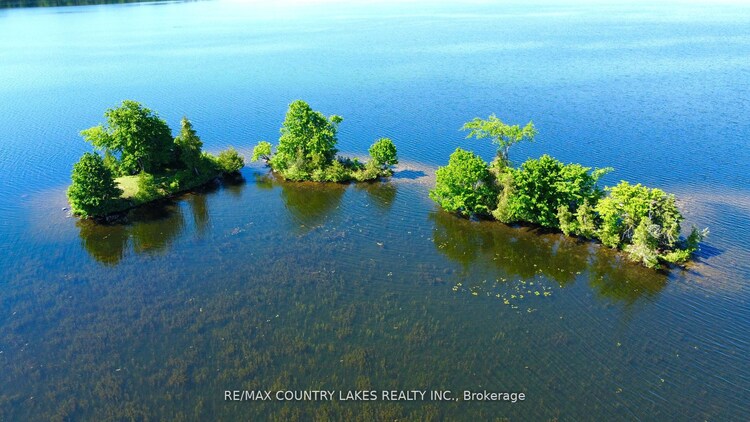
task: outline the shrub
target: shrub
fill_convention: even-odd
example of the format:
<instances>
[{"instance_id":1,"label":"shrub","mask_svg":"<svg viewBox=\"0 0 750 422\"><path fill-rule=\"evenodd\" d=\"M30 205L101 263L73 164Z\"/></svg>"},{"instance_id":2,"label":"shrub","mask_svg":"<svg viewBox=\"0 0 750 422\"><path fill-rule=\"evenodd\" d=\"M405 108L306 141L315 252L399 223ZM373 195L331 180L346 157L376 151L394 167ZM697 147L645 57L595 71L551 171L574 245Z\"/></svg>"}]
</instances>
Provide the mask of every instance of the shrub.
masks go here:
<instances>
[{"instance_id":1,"label":"shrub","mask_svg":"<svg viewBox=\"0 0 750 422\"><path fill-rule=\"evenodd\" d=\"M216 162L219 168L223 173L228 174L239 172L240 169L244 167L244 159L233 147L229 147L229 148L221 152L218 156Z\"/></svg>"},{"instance_id":2,"label":"shrub","mask_svg":"<svg viewBox=\"0 0 750 422\"><path fill-rule=\"evenodd\" d=\"M616 186L608 189L609 195L597 204L596 209L602 220L602 224L599 230L599 237L605 245L615 248L620 247L625 243L630 243L637 228L643 219L650 218L652 222L660 228L657 243L660 247L672 247L679 238L680 230L680 223L683 219L676 205L674 195L669 195L659 189L650 189L639 184L631 186L628 182L622 181Z\"/></svg>"},{"instance_id":3,"label":"shrub","mask_svg":"<svg viewBox=\"0 0 750 422\"><path fill-rule=\"evenodd\" d=\"M372 160L375 164L383 169L387 168L390 166L398 164L397 152L396 148L391 139L387 138L379 138L369 149L369 154Z\"/></svg>"},{"instance_id":4,"label":"shrub","mask_svg":"<svg viewBox=\"0 0 750 422\"><path fill-rule=\"evenodd\" d=\"M270 161L272 154L272 146L269 142L265 141L260 141L253 149L251 161L255 162L262 159L268 163Z\"/></svg>"},{"instance_id":5,"label":"shrub","mask_svg":"<svg viewBox=\"0 0 750 422\"><path fill-rule=\"evenodd\" d=\"M136 194L136 200L143 202L147 202L155 199L162 195L153 175L145 172L141 172L138 177L137 186L138 186L138 190Z\"/></svg>"},{"instance_id":6,"label":"shrub","mask_svg":"<svg viewBox=\"0 0 750 422\"><path fill-rule=\"evenodd\" d=\"M200 162L202 158L202 148L203 144L193 128L191 123L185 116L181 121L181 131L174 141L179 161L184 167L197 175L200 173Z\"/></svg>"},{"instance_id":7,"label":"shrub","mask_svg":"<svg viewBox=\"0 0 750 422\"><path fill-rule=\"evenodd\" d=\"M174 160L174 144L170 129L166 122L158 116L158 114L135 101L125 99L119 107L110 109L105 112L107 124L93 127L82 131L81 135L96 148L112 153L117 153L120 157L118 165L123 174L135 174L141 171L155 172L161 170L166 165Z\"/></svg>"},{"instance_id":8,"label":"shrub","mask_svg":"<svg viewBox=\"0 0 750 422\"><path fill-rule=\"evenodd\" d=\"M373 160L358 169L351 172L351 177L358 182L369 181L377 179L380 175L382 170L380 166Z\"/></svg>"},{"instance_id":9,"label":"shrub","mask_svg":"<svg viewBox=\"0 0 750 422\"><path fill-rule=\"evenodd\" d=\"M455 212L465 216L476 215L486 215L490 213L496 196L493 180L486 162L471 152L457 148L455 152L451 155L447 166L439 168L436 172L436 186L428 195L445 210L451 212Z\"/></svg>"},{"instance_id":10,"label":"shrub","mask_svg":"<svg viewBox=\"0 0 750 422\"><path fill-rule=\"evenodd\" d=\"M273 170L282 170L288 167L290 161L301 155L306 162L310 162L315 169L324 167L334 160L337 152L335 147L337 142L336 134L338 125L343 119L339 116L334 115L328 118L321 113L312 109L307 103L301 100L297 100L290 104L281 129L281 134L275 158L271 163ZM298 174L303 169L297 169L293 173Z\"/></svg>"},{"instance_id":11,"label":"shrub","mask_svg":"<svg viewBox=\"0 0 750 422\"><path fill-rule=\"evenodd\" d=\"M505 215L507 220L527 222L550 228L561 228L560 220L561 208L568 208L561 213L566 219L566 229L570 232L574 227L570 226L575 212L585 202L595 203L604 193L596 184L597 180L610 169L595 170L576 164L565 164L547 155L544 155L538 159L529 159L517 169L508 168L508 172L512 175L512 193L507 195L502 205L498 199L498 208Z\"/></svg>"},{"instance_id":12,"label":"shrub","mask_svg":"<svg viewBox=\"0 0 750 422\"><path fill-rule=\"evenodd\" d=\"M566 235L575 235L590 239L595 238L597 229L597 217L595 213L594 208L587 200L581 205L580 205L575 213L571 212L569 206L561 205L558 209L558 218L561 231Z\"/></svg>"},{"instance_id":13,"label":"shrub","mask_svg":"<svg viewBox=\"0 0 750 422\"><path fill-rule=\"evenodd\" d=\"M75 164L71 175L72 183L66 192L74 213L84 217L91 216L100 216L105 214L113 208L115 202L123 192L116 185L111 171L105 164L101 156L94 153L84 153L80 160Z\"/></svg>"},{"instance_id":14,"label":"shrub","mask_svg":"<svg viewBox=\"0 0 750 422\"><path fill-rule=\"evenodd\" d=\"M345 166L342 162L338 160L334 160L330 166L326 168L324 180L330 182L344 182L348 181L352 179L351 172Z\"/></svg>"},{"instance_id":15,"label":"shrub","mask_svg":"<svg viewBox=\"0 0 750 422\"><path fill-rule=\"evenodd\" d=\"M680 240L681 223L683 218L676 205L674 195L668 194L659 189L652 189L638 184L633 186L622 180L617 186L608 189L609 195L598 203L596 208L601 220L601 226L598 231L598 235L603 244L611 247L624 249L633 260L641 262L648 267L657 268L661 262L674 263L683 263L697 250L699 242L708 234L707 230L700 232L694 227L687 239Z\"/></svg>"}]
</instances>

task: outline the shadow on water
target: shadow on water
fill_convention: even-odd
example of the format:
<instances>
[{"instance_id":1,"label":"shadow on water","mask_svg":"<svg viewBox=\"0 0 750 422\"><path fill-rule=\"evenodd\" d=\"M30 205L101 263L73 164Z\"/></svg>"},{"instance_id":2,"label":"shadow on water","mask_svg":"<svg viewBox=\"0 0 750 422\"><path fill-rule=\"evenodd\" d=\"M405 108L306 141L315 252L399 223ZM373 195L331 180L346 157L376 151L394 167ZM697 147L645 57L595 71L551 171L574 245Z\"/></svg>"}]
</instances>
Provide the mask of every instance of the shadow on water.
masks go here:
<instances>
[{"instance_id":1,"label":"shadow on water","mask_svg":"<svg viewBox=\"0 0 750 422\"><path fill-rule=\"evenodd\" d=\"M583 273L588 272L591 280L591 285L599 296L630 304L644 296L653 296L663 289L667 280L667 275L618 259L615 252L600 247L592 243L554 233L545 233L539 230L525 227L512 227L495 222L482 221L474 222L440 211L429 214L434 224L433 241L438 251L453 261L459 263L465 272L489 270L501 277L519 277L527 280L539 275L554 281L562 287L572 283Z\"/></svg>"},{"instance_id":2,"label":"shadow on water","mask_svg":"<svg viewBox=\"0 0 750 422\"><path fill-rule=\"evenodd\" d=\"M706 259L715 257L720 255L724 253L724 249L719 248L709 243L704 242L700 244L700 247L698 251L695 255L700 259Z\"/></svg>"},{"instance_id":3,"label":"shadow on water","mask_svg":"<svg viewBox=\"0 0 750 422\"><path fill-rule=\"evenodd\" d=\"M401 179L414 180L419 179L426 176L426 173L420 170L402 170L394 173L392 177L395 179Z\"/></svg>"},{"instance_id":4,"label":"shadow on water","mask_svg":"<svg viewBox=\"0 0 750 422\"><path fill-rule=\"evenodd\" d=\"M148 253L163 252L171 244L184 229L185 224L181 209L176 202L170 202L165 205L157 205L136 209L131 215L135 222L131 227L130 232L133 239L133 245L135 253L150 252Z\"/></svg>"}]
</instances>

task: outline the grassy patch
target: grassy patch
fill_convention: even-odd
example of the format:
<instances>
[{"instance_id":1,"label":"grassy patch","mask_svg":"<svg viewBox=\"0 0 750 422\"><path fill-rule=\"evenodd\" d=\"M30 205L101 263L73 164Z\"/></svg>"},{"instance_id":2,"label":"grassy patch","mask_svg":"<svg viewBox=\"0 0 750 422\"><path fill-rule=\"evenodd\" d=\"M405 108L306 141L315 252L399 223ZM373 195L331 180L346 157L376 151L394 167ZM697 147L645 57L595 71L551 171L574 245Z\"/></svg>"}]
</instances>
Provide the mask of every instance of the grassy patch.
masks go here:
<instances>
[{"instance_id":1,"label":"grassy patch","mask_svg":"<svg viewBox=\"0 0 750 422\"><path fill-rule=\"evenodd\" d=\"M139 197L139 175L122 176L114 179L118 186L123 192L120 197L110 207L110 213L124 211L130 208L167 197L180 192L192 189L205 184L217 177L221 177L221 172L207 166L202 169L202 173L198 175L184 170L175 171L169 170L153 176L157 193L155 196Z\"/></svg>"},{"instance_id":2,"label":"grassy patch","mask_svg":"<svg viewBox=\"0 0 750 422\"><path fill-rule=\"evenodd\" d=\"M120 189L123 191L121 198L126 199L130 199L134 198L138 191L138 185L137 187L138 178L137 174L130 176L124 176L116 178L115 181Z\"/></svg>"}]
</instances>

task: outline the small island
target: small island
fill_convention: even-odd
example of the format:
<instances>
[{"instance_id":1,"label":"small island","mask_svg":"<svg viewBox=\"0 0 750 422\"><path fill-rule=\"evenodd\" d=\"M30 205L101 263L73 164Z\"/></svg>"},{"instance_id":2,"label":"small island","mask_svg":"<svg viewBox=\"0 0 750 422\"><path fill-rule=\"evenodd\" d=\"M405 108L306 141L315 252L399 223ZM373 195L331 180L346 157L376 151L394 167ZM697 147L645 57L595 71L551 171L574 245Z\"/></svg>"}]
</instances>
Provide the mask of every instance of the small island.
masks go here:
<instances>
[{"instance_id":1,"label":"small island","mask_svg":"<svg viewBox=\"0 0 750 422\"><path fill-rule=\"evenodd\" d=\"M80 135L97 150L85 153L74 166L71 177L72 183L68 189L67 194L74 215L99 220L116 218L129 209L204 185L216 179L237 174L244 165L244 158L232 147L215 156L202 151L203 144L188 118L182 118L180 134L174 138L168 124L154 112L135 101L125 99L119 107L105 111L106 125L99 125L82 131Z\"/></svg>"},{"instance_id":2,"label":"small island","mask_svg":"<svg viewBox=\"0 0 750 422\"><path fill-rule=\"evenodd\" d=\"M189 120L183 117L179 135L173 139L171 129L159 115L136 101L126 100L118 107L105 111L106 125L99 125L82 131L80 135L97 150L85 153L74 166L67 195L74 215L97 220L110 220L135 207L175 195L202 186L215 180L236 175L245 164L242 156L232 147L215 156L202 151L203 144ZM372 181L393 175L392 166L398 163L396 147L389 138L380 138L369 147L370 160L361 163L357 158L340 157L336 148L338 124L344 119L336 115L328 117L313 109L304 101L298 100L291 103L281 128L281 134L275 154L270 142L262 141L253 149L252 161L264 160L273 172L285 180L344 183Z\"/></svg>"},{"instance_id":3,"label":"small island","mask_svg":"<svg viewBox=\"0 0 750 422\"><path fill-rule=\"evenodd\" d=\"M374 142L369 149L370 160L364 163L355 158L340 157L336 148L338 124L344 119L337 115L327 117L311 108L307 103L301 100L297 100L290 104L282 127L278 145L274 155L272 145L266 141L259 142L253 150L252 161L264 160L274 173L286 180L295 181L333 182L340 183L354 181L360 182L376 180L381 177L388 177L392 175L392 166L398 163L396 148L390 138L381 138Z\"/></svg>"},{"instance_id":4,"label":"small island","mask_svg":"<svg viewBox=\"0 0 750 422\"><path fill-rule=\"evenodd\" d=\"M675 197L661 190L621 181L618 185L602 189L596 184L602 176L613 171L613 168L593 169L577 164L565 164L547 155L527 161L517 167L513 167L508 155L510 146L522 141L533 141L537 133L532 121L524 126L506 124L493 114L487 119L475 118L461 128L469 131L467 138L490 139L497 147L496 157L489 164L472 152L458 148L450 157L448 165L436 170L436 185L428 195L445 210L465 217L490 218L508 224L527 224L590 240L597 240L607 247L623 250L632 261L639 262L649 268L662 268L666 265L686 263L708 233L707 229L700 231L694 227L685 239L680 236L683 217L676 205Z\"/></svg>"}]
</instances>

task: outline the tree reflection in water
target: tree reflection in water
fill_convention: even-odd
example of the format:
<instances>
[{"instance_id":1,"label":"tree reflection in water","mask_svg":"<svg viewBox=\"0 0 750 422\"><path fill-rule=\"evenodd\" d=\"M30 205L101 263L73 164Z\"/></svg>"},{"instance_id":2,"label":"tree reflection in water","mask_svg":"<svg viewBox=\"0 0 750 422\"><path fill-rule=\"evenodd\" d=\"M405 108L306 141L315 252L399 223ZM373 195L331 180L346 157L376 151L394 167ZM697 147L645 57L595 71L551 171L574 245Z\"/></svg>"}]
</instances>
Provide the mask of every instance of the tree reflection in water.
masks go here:
<instances>
[{"instance_id":1,"label":"tree reflection in water","mask_svg":"<svg viewBox=\"0 0 750 422\"><path fill-rule=\"evenodd\" d=\"M442 211L430 213L430 220L434 222L433 241L438 251L453 261L459 263L465 273L492 270L501 280L516 277L528 280L540 275L564 287L582 276L590 279L590 284L599 296L630 304L644 296L653 296L665 286L667 277L664 273L656 272L622 260L613 252L587 241L565 236L557 233L546 233L538 229L525 227L516 228L495 222L473 222Z\"/></svg>"},{"instance_id":2,"label":"tree reflection in water","mask_svg":"<svg viewBox=\"0 0 750 422\"><path fill-rule=\"evenodd\" d=\"M147 253L162 252L183 232L185 224L181 208L175 202L164 203L162 202L131 211L129 218L131 222L124 223L102 224L86 220L78 221L79 236L86 251L96 260L106 265L117 265L124 256L131 238L134 252L139 253Z\"/></svg>"}]
</instances>

